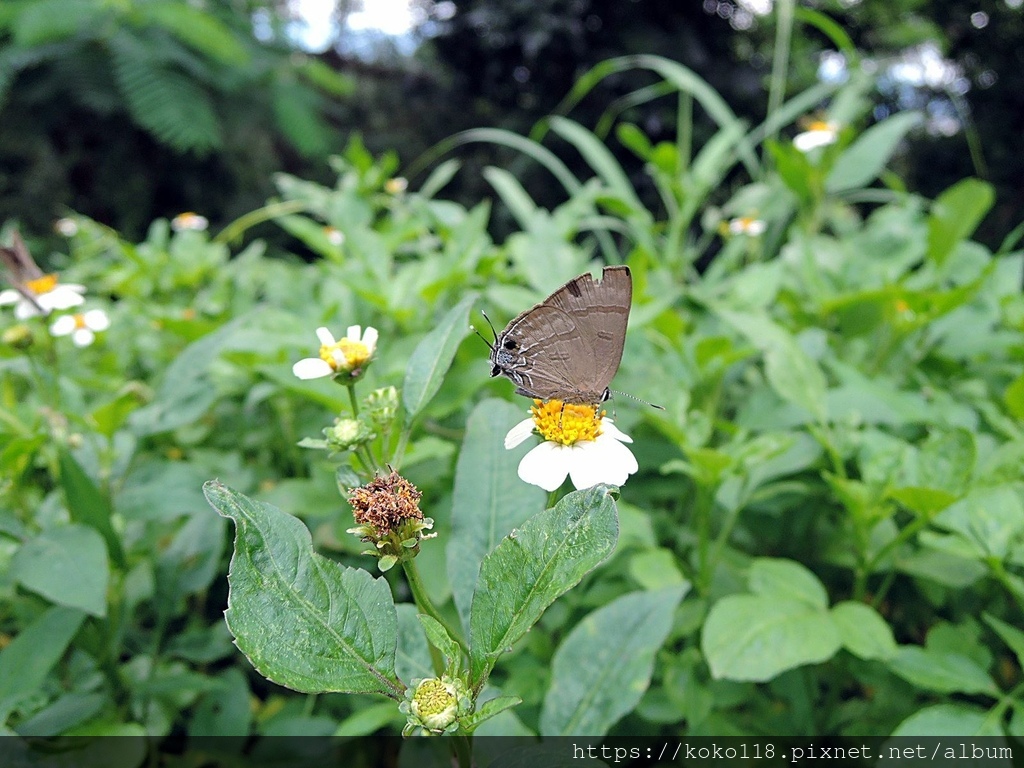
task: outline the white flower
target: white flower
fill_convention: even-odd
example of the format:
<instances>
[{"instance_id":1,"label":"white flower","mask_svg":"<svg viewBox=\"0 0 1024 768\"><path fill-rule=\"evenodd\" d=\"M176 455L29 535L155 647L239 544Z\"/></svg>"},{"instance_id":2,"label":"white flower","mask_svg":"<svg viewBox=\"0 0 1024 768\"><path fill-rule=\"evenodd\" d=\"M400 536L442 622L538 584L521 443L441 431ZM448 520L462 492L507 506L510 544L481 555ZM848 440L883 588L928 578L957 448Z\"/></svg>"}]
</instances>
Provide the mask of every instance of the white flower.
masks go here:
<instances>
[{"instance_id":1,"label":"white flower","mask_svg":"<svg viewBox=\"0 0 1024 768\"><path fill-rule=\"evenodd\" d=\"M56 336L71 335L73 343L80 348L92 344L95 339L95 333L105 331L110 325L110 321L104 310L94 309L86 312L62 316L56 319L50 327L51 335Z\"/></svg>"},{"instance_id":2,"label":"white flower","mask_svg":"<svg viewBox=\"0 0 1024 768\"><path fill-rule=\"evenodd\" d=\"M506 435L504 443L506 449L516 448L532 434L539 433L545 440L525 455L519 464L518 474L521 479L550 492L560 487L568 475L576 489L588 488L599 483L621 486L639 468L633 453L623 444L633 442L607 418L598 415L595 407L550 401L545 403L535 399L531 417L515 425Z\"/></svg>"},{"instance_id":3,"label":"white flower","mask_svg":"<svg viewBox=\"0 0 1024 768\"><path fill-rule=\"evenodd\" d=\"M326 327L320 327L315 331L321 343L319 357L302 359L293 365L293 374L301 379L311 379L340 374L347 374L352 378L358 377L370 360L375 350L378 334L375 328L367 327L364 333L358 324L348 327L346 336L337 341Z\"/></svg>"},{"instance_id":4,"label":"white flower","mask_svg":"<svg viewBox=\"0 0 1024 768\"><path fill-rule=\"evenodd\" d=\"M818 148L832 144L838 139L839 127L837 123L817 120L810 123L806 130L796 135L793 140L794 146L800 151L806 153Z\"/></svg>"},{"instance_id":5,"label":"white flower","mask_svg":"<svg viewBox=\"0 0 1024 768\"><path fill-rule=\"evenodd\" d=\"M65 237L72 237L78 232L79 228L78 224L73 218L64 217L57 220L54 224L54 230L59 234Z\"/></svg>"},{"instance_id":6,"label":"white flower","mask_svg":"<svg viewBox=\"0 0 1024 768\"><path fill-rule=\"evenodd\" d=\"M22 286L23 290L32 297L33 301L14 288L0 291L0 306L15 304L15 317L20 320L39 315L48 315L51 311L69 309L84 303L85 286L77 284L59 284L56 274L51 274L25 281Z\"/></svg>"},{"instance_id":7,"label":"white flower","mask_svg":"<svg viewBox=\"0 0 1024 768\"><path fill-rule=\"evenodd\" d=\"M344 233L338 229L332 226L323 226L323 232L330 244L336 246L341 246L344 241Z\"/></svg>"},{"instance_id":8,"label":"white flower","mask_svg":"<svg viewBox=\"0 0 1024 768\"><path fill-rule=\"evenodd\" d=\"M738 217L730 220L728 224L728 229L730 233L736 235L741 234L754 237L763 234L766 229L766 223L762 220L751 217Z\"/></svg>"},{"instance_id":9,"label":"white flower","mask_svg":"<svg viewBox=\"0 0 1024 768\"><path fill-rule=\"evenodd\" d=\"M179 232L188 230L195 231L203 231L207 229L209 223L207 218L193 212L184 212L174 217L171 222L171 226L174 231Z\"/></svg>"},{"instance_id":10,"label":"white flower","mask_svg":"<svg viewBox=\"0 0 1024 768\"><path fill-rule=\"evenodd\" d=\"M402 177L394 177L385 181L384 188L388 194L397 195L403 193L408 187L408 182L406 178Z\"/></svg>"}]
</instances>

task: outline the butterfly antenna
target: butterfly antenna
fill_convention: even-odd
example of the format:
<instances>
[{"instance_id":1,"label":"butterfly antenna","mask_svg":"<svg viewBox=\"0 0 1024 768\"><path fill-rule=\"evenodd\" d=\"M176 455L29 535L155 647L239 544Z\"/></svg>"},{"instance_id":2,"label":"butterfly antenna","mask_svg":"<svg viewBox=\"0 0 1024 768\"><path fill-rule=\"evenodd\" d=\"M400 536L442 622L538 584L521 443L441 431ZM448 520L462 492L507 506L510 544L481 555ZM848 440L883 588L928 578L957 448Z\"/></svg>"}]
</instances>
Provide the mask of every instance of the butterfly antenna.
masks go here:
<instances>
[{"instance_id":1,"label":"butterfly antenna","mask_svg":"<svg viewBox=\"0 0 1024 768\"><path fill-rule=\"evenodd\" d=\"M608 390L616 395L623 396L662 411L666 410L663 406L652 403L630 394L614 390Z\"/></svg>"},{"instance_id":2,"label":"butterfly antenna","mask_svg":"<svg viewBox=\"0 0 1024 768\"><path fill-rule=\"evenodd\" d=\"M483 340L488 347L493 350L494 344L486 339L474 325L470 325L470 329ZM494 327L486 313L481 310L481 313L487 322L492 332L492 336L496 339L496 334Z\"/></svg>"}]
</instances>

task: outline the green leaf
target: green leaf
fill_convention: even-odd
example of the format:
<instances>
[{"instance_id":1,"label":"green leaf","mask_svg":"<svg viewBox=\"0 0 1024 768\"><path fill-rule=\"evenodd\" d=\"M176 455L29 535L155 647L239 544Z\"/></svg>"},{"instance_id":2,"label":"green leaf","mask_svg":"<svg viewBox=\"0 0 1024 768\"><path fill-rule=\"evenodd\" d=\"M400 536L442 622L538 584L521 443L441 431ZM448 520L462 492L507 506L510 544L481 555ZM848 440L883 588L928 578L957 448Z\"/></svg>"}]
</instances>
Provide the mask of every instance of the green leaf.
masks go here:
<instances>
[{"instance_id":1,"label":"green leaf","mask_svg":"<svg viewBox=\"0 0 1024 768\"><path fill-rule=\"evenodd\" d=\"M71 520L91 527L101 534L106 543L109 555L116 565L123 568L126 564L124 552L120 539L111 525L112 508L109 500L96 486L67 449L61 448L59 452L60 478Z\"/></svg>"},{"instance_id":2,"label":"green leaf","mask_svg":"<svg viewBox=\"0 0 1024 768\"><path fill-rule=\"evenodd\" d=\"M250 701L252 695L245 673L236 665L225 670L215 678L216 686L205 694L196 708L189 727L189 737L249 736L253 714Z\"/></svg>"},{"instance_id":3,"label":"green leaf","mask_svg":"<svg viewBox=\"0 0 1024 768\"><path fill-rule=\"evenodd\" d=\"M503 169L495 167L487 167L482 172L485 179L492 185L515 219L521 229L527 230L534 224L537 217L537 206L516 177Z\"/></svg>"},{"instance_id":4,"label":"green leaf","mask_svg":"<svg viewBox=\"0 0 1024 768\"><path fill-rule=\"evenodd\" d=\"M244 66L249 62L250 56L247 50L226 25L208 11L178 1L170 2L151 2L135 4L132 9L146 20L154 23L169 31L182 42L198 52L230 66Z\"/></svg>"},{"instance_id":5,"label":"green leaf","mask_svg":"<svg viewBox=\"0 0 1024 768\"><path fill-rule=\"evenodd\" d=\"M540 735L604 736L617 721L634 709L649 686L656 654L671 630L675 611L686 590L681 585L652 592L639 592L623 595L593 612L576 625L556 651L551 664L551 683L545 696L540 721Z\"/></svg>"},{"instance_id":6,"label":"green leaf","mask_svg":"<svg viewBox=\"0 0 1024 768\"><path fill-rule=\"evenodd\" d=\"M411 603L400 603L396 605L398 617L398 646L396 656L396 673L400 679L407 682L417 678L431 677L435 675L429 646L415 605Z\"/></svg>"},{"instance_id":7,"label":"green leaf","mask_svg":"<svg viewBox=\"0 0 1024 768\"><path fill-rule=\"evenodd\" d=\"M463 720L462 723L466 730L471 732L482 723L523 702L518 696L498 696L484 702L473 714Z\"/></svg>"},{"instance_id":8,"label":"green leaf","mask_svg":"<svg viewBox=\"0 0 1024 768\"><path fill-rule=\"evenodd\" d=\"M955 734L962 737L983 736L1003 736L999 718L980 708L958 704L937 704L920 710L901 722L892 733L892 737L943 737ZM946 757L946 752L953 744L945 744L943 748L942 758ZM954 755L959 758L960 743L954 747ZM887 743L883 743L881 749L882 754L887 754ZM902 755L905 744L901 742L899 748ZM983 765L992 765L987 762Z\"/></svg>"},{"instance_id":9,"label":"green leaf","mask_svg":"<svg viewBox=\"0 0 1024 768\"><path fill-rule=\"evenodd\" d=\"M0 653L0 725L5 721L10 710L21 698L38 696L46 676L62 656L84 620L85 614L75 609L64 607L53 607L44 613L16 636Z\"/></svg>"},{"instance_id":10,"label":"green leaf","mask_svg":"<svg viewBox=\"0 0 1024 768\"><path fill-rule=\"evenodd\" d=\"M844 647L856 656L865 659L888 659L896 653L897 647L891 628L879 614L871 607L862 603L851 601L847 601L838 604L832 608L831 615L839 631L840 639Z\"/></svg>"},{"instance_id":11,"label":"green leaf","mask_svg":"<svg viewBox=\"0 0 1024 768\"><path fill-rule=\"evenodd\" d=\"M375 579L363 569L344 567L314 552L309 532L299 520L270 505L252 500L213 480L204 485L205 497L218 513L236 522L235 551L230 563L227 623L240 649L259 672L278 684L303 692L382 693L398 699L404 689L394 672L397 637L397 616L390 589L384 578Z\"/></svg>"},{"instance_id":12,"label":"green leaf","mask_svg":"<svg viewBox=\"0 0 1024 768\"><path fill-rule=\"evenodd\" d=\"M1010 383L1005 391L1003 399L1011 415L1019 421L1024 421L1024 373L1018 376Z\"/></svg>"},{"instance_id":13,"label":"green leaf","mask_svg":"<svg viewBox=\"0 0 1024 768\"><path fill-rule=\"evenodd\" d=\"M1024 632L988 613L984 613L982 618L1010 648L1017 655L1018 664L1024 667Z\"/></svg>"},{"instance_id":14,"label":"green leaf","mask_svg":"<svg viewBox=\"0 0 1024 768\"><path fill-rule=\"evenodd\" d=\"M841 647L839 632L829 613L802 600L754 595L731 595L713 605L703 628L701 646L714 678L758 682L770 680L785 671L802 665L822 662L832 657Z\"/></svg>"},{"instance_id":15,"label":"green leaf","mask_svg":"<svg viewBox=\"0 0 1024 768\"><path fill-rule=\"evenodd\" d=\"M333 736L338 737L349 737L368 736L389 725L400 727L405 721L405 716L400 713L395 703L390 701L385 701L358 710L340 722Z\"/></svg>"},{"instance_id":16,"label":"green leaf","mask_svg":"<svg viewBox=\"0 0 1024 768\"><path fill-rule=\"evenodd\" d=\"M470 309L477 298L474 292L466 296L442 318L435 328L428 333L417 346L410 358L405 377L402 395L404 406L410 416L416 416L437 392L461 342L469 332L468 317Z\"/></svg>"},{"instance_id":17,"label":"green leaf","mask_svg":"<svg viewBox=\"0 0 1024 768\"><path fill-rule=\"evenodd\" d=\"M505 538L482 562L471 609L472 680L477 687L484 682L498 655L506 651L532 627L551 603L578 583L584 575L606 559L613 550L618 536L617 511L608 486L599 485L592 488L570 493L552 508L536 515Z\"/></svg>"},{"instance_id":18,"label":"green leaf","mask_svg":"<svg viewBox=\"0 0 1024 768\"><path fill-rule=\"evenodd\" d=\"M94 616L106 616L106 594L109 577L109 568L106 546L102 537L95 529L84 525L72 524L67 526L45 531L19 548L12 561L12 575L27 589L37 593L59 605L80 609Z\"/></svg>"},{"instance_id":19,"label":"green leaf","mask_svg":"<svg viewBox=\"0 0 1024 768\"><path fill-rule=\"evenodd\" d=\"M442 624L428 615L419 614L418 618L431 645L439 651L445 658L447 666L447 674L457 675L461 665L461 653L458 645L450 636Z\"/></svg>"},{"instance_id":20,"label":"green leaf","mask_svg":"<svg viewBox=\"0 0 1024 768\"><path fill-rule=\"evenodd\" d=\"M525 416L525 408L501 400L487 399L479 403L469 416L456 468L452 506L452 533L447 548L447 565L454 601L464 625L468 627L470 610L481 561L508 533L544 507L546 495L541 488L522 482L518 477L515 467L529 446L522 446L512 451L504 449L503 440L508 430Z\"/></svg>"},{"instance_id":21,"label":"green leaf","mask_svg":"<svg viewBox=\"0 0 1024 768\"><path fill-rule=\"evenodd\" d=\"M935 525L954 531L972 546L980 558L996 557L1003 560L1010 550L1012 541L1024 530L1024 505L1014 485L1008 484L974 491L941 512L934 520Z\"/></svg>"},{"instance_id":22,"label":"green leaf","mask_svg":"<svg viewBox=\"0 0 1024 768\"><path fill-rule=\"evenodd\" d=\"M922 121L922 116L916 112L901 112L869 128L837 158L825 183L827 191L834 193L859 188L869 184L882 172L896 148L907 132Z\"/></svg>"},{"instance_id":23,"label":"green leaf","mask_svg":"<svg viewBox=\"0 0 1024 768\"><path fill-rule=\"evenodd\" d=\"M828 598L824 587L815 575L803 565L792 560L771 558L758 558L751 564L748 577L748 583L752 592L759 595L802 601L813 607L823 609L828 607Z\"/></svg>"},{"instance_id":24,"label":"green leaf","mask_svg":"<svg viewBox=\"0 0 1024 768\"><path fill-rule=\"evenodd\" d=\"M671 550L666 548L646 549L636 554L630 559L629 568L630 575L643 589L651 591L685 584L688 588L689 584L680 571L677 562L675 553Z\"/></svg>"},{"instance_id":25,"label":"green leaf","mask_svg":"<svg viewBox=\"0 0 1024 768\"><path fill-rule=\"evenodd\" d=\"M648 215L646 209L638 197L626 173L606 145L591 132L579 124L562 117L554 116L549 119L552 130L575 147L617 198L628 205L633 214Z\"/></svg>"},{"instance_id":26,"label":"green leaf","mask_svg":"<svg viewBox=\"0 0 1024 768\"><path fill-rule=\"evenodd\" d=\"M901 646L893 657L887 660L888 667L897 675L918 687L943 693L983 693L993 696L997 695L998 690L988 674L973 660L962 654L929 650L918 646Z\"/></svg>"},{"instance_id":27,"label":"green leaf","mask_svg":"<svg viewBox=\"0 0 1024 768\"><path fill-rule=\"evenodd\" d=\"M933 203L928 223L928 258L938 266L944 264L957 245L972 234L994 202L994 192L991 184L975 179L964 179L943 192Z\"/></svg>"},{"instance_id":28,"label":"green leaf","mask_svg":"<svg viewBox=\"0 0 1024 768\"><path fill-rule=\"evenodd\" d=\"M765 374L772 387L781 398L807 410L819 421L824 421L826 416L826 383L824 375L818 365L797 343L791 334L764 315L718 309L716 313L746 336L765 355Z\"/></svg>"}]
</instances>

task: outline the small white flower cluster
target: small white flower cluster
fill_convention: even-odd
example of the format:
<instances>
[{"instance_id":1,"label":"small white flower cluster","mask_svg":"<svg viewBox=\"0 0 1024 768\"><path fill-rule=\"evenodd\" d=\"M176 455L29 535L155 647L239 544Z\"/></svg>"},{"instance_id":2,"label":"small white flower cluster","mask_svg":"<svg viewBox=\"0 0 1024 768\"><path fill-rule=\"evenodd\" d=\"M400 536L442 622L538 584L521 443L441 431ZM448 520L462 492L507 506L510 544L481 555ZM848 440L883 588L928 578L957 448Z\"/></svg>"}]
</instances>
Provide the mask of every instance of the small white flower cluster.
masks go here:
<instances>
[{"instance_id":1,"label":"small white flower cluster","mask_svg":"<svg viewBox=\"0 0 1024 768\"><path fill-rule=\"evenodd\" d=\"M8 273L8 279L19 287L0 291L0 306L14 305L14 317L21 321L34 317L45 317L56 311L68 310L84 304L85 285L69 283L60 283L57 274L44 274L32 259L21 238L15 236L13 248L5 248L5 263ZM50 326L50 334L56 337L70 335L74 344L80 348L94 343L96 333L109 329L110 321L106 313L99 308L58 317Z\"/></svg>"}]
</instances>

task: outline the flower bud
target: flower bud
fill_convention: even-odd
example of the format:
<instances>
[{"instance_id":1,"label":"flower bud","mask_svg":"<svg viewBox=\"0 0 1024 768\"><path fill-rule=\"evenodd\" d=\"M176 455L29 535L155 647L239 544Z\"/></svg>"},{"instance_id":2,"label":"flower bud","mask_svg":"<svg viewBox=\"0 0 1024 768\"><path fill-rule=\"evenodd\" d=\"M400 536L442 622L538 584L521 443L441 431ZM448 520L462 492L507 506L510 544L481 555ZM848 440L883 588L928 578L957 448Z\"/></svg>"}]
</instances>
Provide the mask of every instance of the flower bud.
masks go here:
<instances>
[{"instance_id":1,"label":"flower bud","mask_svg":"<svg viewBox=\"0 0 1024 768\"><path fill-rule=\"evenodd\" d=\"M465 685L461 680L446 675L439 678L430 678L419 680L414 680L399 708L407 717L407 723L403 730L403 735L408 736L417 733L424 735L437 735L456 732L459 727L459 719L472 713L473 708L472 700Z\"/></svg>"}]
</instances>

